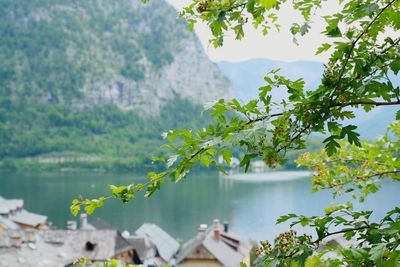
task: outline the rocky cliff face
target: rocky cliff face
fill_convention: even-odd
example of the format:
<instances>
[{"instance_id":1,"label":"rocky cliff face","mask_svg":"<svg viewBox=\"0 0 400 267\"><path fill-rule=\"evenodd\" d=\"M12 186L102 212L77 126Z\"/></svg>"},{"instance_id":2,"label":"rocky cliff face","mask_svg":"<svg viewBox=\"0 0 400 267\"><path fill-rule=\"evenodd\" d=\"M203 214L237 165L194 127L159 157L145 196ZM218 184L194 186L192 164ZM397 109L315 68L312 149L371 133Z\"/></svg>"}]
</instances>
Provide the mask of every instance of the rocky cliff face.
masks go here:
<instances>
[{"instance_id":1,"label":"rocky cliff face","mask_svg":"<svg viewBox=\"0 0 400 267\"><path fill-rule=\"evenodd\" d=\"M97 104L101 105L112 103L124 109L132 109L144 114L157 114L164 103L176 95L192 100L196 103L202 103L221 98L231 98L233 91L228 80L206 56L195 34L189 32L184 22L177 19L176 11L162 0L153 1L144 7L138 0L75 0L67 1L55 0L51 1L43 0L7 0L0 3L0 34L3 40L0 44L0 82L1 94L26 101L40 101L44 103L63 103L78 107L82 107Z\"/></svg>"}]
</instances>

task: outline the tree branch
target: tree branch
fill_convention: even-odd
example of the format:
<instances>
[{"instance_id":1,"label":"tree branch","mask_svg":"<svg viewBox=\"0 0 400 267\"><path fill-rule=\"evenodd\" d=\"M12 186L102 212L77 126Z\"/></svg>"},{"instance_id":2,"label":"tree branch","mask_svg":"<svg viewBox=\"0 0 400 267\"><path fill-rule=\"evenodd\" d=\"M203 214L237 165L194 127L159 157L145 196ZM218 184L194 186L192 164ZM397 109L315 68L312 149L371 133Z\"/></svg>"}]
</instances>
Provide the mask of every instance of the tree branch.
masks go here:
<instances>
[{"instance_id":1,"label":"tree branch","mask_svg":"<svg viewBox=\"0 0 400 267\"><path fill-rule=\"evenodd\" d=\"M355 228L345 229L329 233L321 237L314 241L313 240L313 244L318 244L324 239L330 236L344 233L353 231L357 231L371 228L371 226L367 225L368 226L359 227Z\"/></svg>"},{"instance_id":2,"label":"tree branch","mask_svg":"<svg viewBox=\"0 0 400 267\"><path fill-rule=\"evenodd\" d=\"M367 33L369 29L382 14L382 13L397 1L398 0L391 0L387 5L382 8L379 12L370 22L367 26L361 33L352 43L349 51L346 56L345 61L342 67L337 81L332 92L332 94L330 102L334 101L332 99L333 95L335 92L339 87L344 74L348 63L350 59L354 49L359 40Z\"/></svg>"},{"instance_id":3,"label":"tree branch","mask_svg":"<svg viewBox=\"0 0 400 267\"><path fill-rule=\"evenodd\" d=\"M383 102L369 101L364 101L362 100L358 101L354 101L346 103L335 103L329 106L332 107L343 107L359 105L368 105L381 106L400 105L400 101L390 102Z\"/></svg>"}]
</instances>

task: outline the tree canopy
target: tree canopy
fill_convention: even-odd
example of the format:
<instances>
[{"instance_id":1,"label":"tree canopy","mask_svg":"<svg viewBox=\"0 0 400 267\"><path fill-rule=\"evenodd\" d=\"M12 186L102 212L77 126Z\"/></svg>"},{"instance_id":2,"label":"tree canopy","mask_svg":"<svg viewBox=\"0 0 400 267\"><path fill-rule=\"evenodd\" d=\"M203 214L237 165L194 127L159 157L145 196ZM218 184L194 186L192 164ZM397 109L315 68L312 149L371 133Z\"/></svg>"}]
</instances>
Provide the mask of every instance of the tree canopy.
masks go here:
<instances>
[{"instance_id":1,"label":"tree canopy","mask_svg":"<svg viewBox=\"0 0 400 267\"><path fill-rule=\"evenodd\" d=\"M89 213L102 206L107 198L117 198L125 202L133 199L136 193L144 189L149 197L162 186L166 179L177 182L185 178L195 165L212 166L223 172L223 166L217 161L220 155L229 166L232 156L232 148L239 147L244 151L240 164L246 171L252 159L262 158L270 167L283 163L287 151L305 149L305 140L312 132L325 134L324 147L319 154L304 153L296 162L315 171L312 179L314 190L333 189L335 194L349 194L361 201L370 193L375 193L379 188L378 183L382 178L400 179L399 148L400 125L398 121L393 123L384 137L372 142L360 141L356 126L346 123L346 119L356 116L354 109L361 108L368 112L377 106L400 105L400 87L392 79L397 77L400 70L400 0L387 0L340 0L338 4L339 10L323 17L326 25L321 35L329 40L318 48L316 53L330 53L319 86L313 90L304 90L304 79L291 80L279 74L279 70L270 71L265 77L265 85L259 88L258 98L242 104L237 100L220 100L207 107L213 122L198 131L187 129L166 131L162 136L170 142L164 147L172 152L170 157L152 159L165 164L165 169L157 173L149 173L147 183L118 186L110 186L111 196L95 199L75 199L70 210L76 215L82 207ZM371 222L370 217L372 211L354 212L351 202L327 208L324 216L306 216L291 214L278 219L278 223L290 220L293 225L309 226L315 229L316 239L306 235L299 235L292 230L277 236L274 246L267 241L262 242L258 252L267 266L397 266L400 259L399 244L400 209L396 207L379 222ZM280 29L279 19L290 20L286 17L280 18L278 12L285 5L299 12L303 21L293 21L290 33L296 42L308 33L325 2L321 0L192 0L190 5L184 8L180 15L187 20L190 28L200 21L208 25L212 33L211 43L217 47L222 45L226 34L234 32L238 41L245 36L244 25L251 24L263 34ZM326 237L342 233L345 238L356 240L355 246L349 248L327 247L321 252L317 252L317 248ZM288 97L278 103L272 101L271 90L287 90ZM330 258L323 255L333 251L337 257ZM400 121L400 111L395 118Z\"/></svg>"}]
</instances>

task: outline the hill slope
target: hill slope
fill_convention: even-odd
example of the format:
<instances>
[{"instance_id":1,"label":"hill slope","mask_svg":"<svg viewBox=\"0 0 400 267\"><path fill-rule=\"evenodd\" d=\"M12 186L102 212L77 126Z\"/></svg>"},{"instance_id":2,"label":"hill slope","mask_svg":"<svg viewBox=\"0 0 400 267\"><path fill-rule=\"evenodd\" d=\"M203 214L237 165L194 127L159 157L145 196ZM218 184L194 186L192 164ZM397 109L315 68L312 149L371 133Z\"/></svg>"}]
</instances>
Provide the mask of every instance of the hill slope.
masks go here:
<instances>
[{"instance_id":1,"label":"hill slope","mask_svg":"<svg viewBox=\"0 0 400 267\"><path fill-rule=\"evenodd\" d=\"M231 84L214 63L209 60L195 34L191 33L184 22L177 19L176 11L163 0L152 1L147 5L142 5L140 1L122 0L17 0L0 0L0 167L16 169L30 168L60 169L91 168L107 170L142 170L150 165L149 157L163 153L158 147L163 143L159 134L172 128L197 128L205 124L205 118L199 118L203 103L220 98L230 98L233 94Z\"/></svg>"},{"instance_id":2,"label":"hill slope","mask_svg":"<svg viewBox=\"0 0 400 267\"><path fill-rule=\"evenodd\" d=\"M191 33L184 22L177 19L176 11L164 1L151 1L146 5L142 5L140 1L122 0L73 0L69 1L55 0L51 1L43 0L6 0L0 2L0 35L3 39L0 43L0 82L1 94L23 101L39 101L43 103L65 103L80 107L90 106L94 104L114 104L124 109L132 109L145 114L157 114L164 103L178 95L200 104L218 98L228 97L232 94L230 84L215 64L208 60L195 34Z\"/></svg>"}]
</instances>

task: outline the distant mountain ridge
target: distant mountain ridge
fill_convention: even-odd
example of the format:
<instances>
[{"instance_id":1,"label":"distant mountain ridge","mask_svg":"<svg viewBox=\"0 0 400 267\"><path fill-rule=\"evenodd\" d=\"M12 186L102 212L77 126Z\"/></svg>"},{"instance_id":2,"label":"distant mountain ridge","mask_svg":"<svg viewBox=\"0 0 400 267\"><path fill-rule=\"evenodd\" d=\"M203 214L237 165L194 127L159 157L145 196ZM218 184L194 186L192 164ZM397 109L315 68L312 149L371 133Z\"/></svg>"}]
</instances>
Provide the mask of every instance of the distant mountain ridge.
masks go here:
<instances>
[{"instance_id":1,"label":"distant mountain ridge","mask_svg":"<svg viewBox=\"0 0 400 267\"><path fill-rule=\"evenodd\" d=\"M269 60L271 59L254 59L241 62L232 62L224 61L218 62L218 65L222 71L231 81L233 85L235 93L235 97L243 101L247 101L257 96L258 94L258 88L265 84L264 77L271 70L280 68L280 74L284 75L292 79L304 78L307 88L315 88L319 83L320 78L323 72L323 66L320 62L306 61L288 62ZM286 92L273 91L275 96L283 97Z\"/></svg>"},{"instance_id":2,"label":"distant mountain ridge","mask_svg":"<svg viewBox=\"0 0 400 267\"><path fill-rule=\"evenodd\" d=\"M324 69L322 63L313 61L300 61L290 62L276 61L268 59L253 59L240 62L232 62L222 61L217 63L222 71L231 81L233 85L235 93L235 97L244 102L257 97L259 87L265 84L263 77L270 71L274 69L280 68L280 74L284 75L291 79L295 79L304 78L306 84L306 88L311 89L315 89L319 84ZM395 118L395 114L399 107L378 107L368 113L361 110L355 111L358 115L356 119L347 122L359 126L359 132L363 138L371 139L383 134L388 126ZM273 99L278 100L283 98L287 95L285 91L272 90ZM392 75L393 81L395 85L400 85L400 77Z\"/></svg>"},{"instance_id":3,"label":"distant mountain ridge","mask_svg":"<svg viewBox=\"0 0 400 267\"><path fill-rule=\"evenodd\" d=\"M144 114L157 114L166 103L177 95L199 104L220 98L228 98L232 96L231 85L215 64L208 59L196 35L188 30L187 24L177 18L176 10L163 0L152 1L144 6L140 1L122 0L73 0L69 1L55 0L51 1L43 0L6 0L0 2L0 35L2 36L0 44L0 94L22 101L39 101L44 104L51 103L72 105L78 107L113 104L123 109L135 110Z\"/></svg>"}]
</instances>

